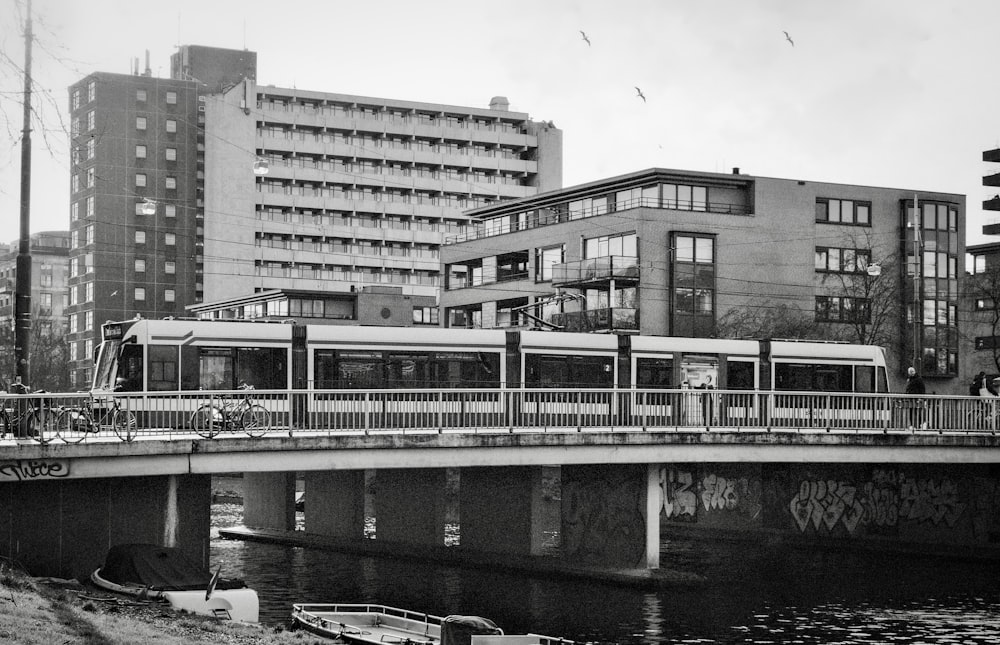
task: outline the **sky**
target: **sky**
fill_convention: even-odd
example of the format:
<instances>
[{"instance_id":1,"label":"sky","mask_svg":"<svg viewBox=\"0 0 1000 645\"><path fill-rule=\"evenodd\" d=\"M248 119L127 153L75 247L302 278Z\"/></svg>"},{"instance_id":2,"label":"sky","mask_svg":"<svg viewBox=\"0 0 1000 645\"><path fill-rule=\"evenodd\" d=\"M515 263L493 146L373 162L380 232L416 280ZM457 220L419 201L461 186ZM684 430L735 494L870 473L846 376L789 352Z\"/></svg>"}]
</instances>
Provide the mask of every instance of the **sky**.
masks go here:
<instances>
[{"instance_id":1,"label":"sky","mask_svg":"<svg viewBox=\"0 0 1000 645\"><path fill-rule=\"evenodd\" d=\"M579 0L481 2L477 0L287 0L174 0L168 3L145 0L32 0L34 40L32 60L33 106L30 220L32 232L69 229L68 86L94 71L130 73L134 58L144 67L147 50L153 76L169 77L169 58L178 45L190 44L257 51L259 84L485 108L493 96L507 96L512 108L563 129L563 184L570 186L653 167L727 173L736 167L749 175L952 193L967 196L967 244L991 241L981 233L983 224L1000 219L982 210L981 201L998 191L982 187L982 177L1000 169L982 161L982 151L1000 146L1000 84L992 76L1000 3L995 0ZM25 0L0 0L0 242L19 237Z\"/></svg>"}]
</instances>

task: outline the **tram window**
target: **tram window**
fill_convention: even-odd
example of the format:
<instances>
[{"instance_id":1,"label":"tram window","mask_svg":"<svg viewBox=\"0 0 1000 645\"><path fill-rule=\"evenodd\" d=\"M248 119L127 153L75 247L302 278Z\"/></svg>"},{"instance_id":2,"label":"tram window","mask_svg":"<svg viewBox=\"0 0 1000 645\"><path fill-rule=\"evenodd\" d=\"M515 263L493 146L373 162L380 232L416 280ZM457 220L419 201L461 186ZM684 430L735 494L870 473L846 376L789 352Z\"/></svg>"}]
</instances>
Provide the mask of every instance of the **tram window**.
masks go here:
<instances>
[{"instance_id":1,"label":"tram window","mask_svg":"<svg viewBox=\"0 0 1000 645\"><path fill-rule=\"evenodd\" d=\"M201 389L210 390L225 390L233 388L233 360L231 350L227 349L201 348L198 362L199 368L199 383Z\"/></svg>"},{"instance_id":2,"label":"tram window","mask_svg":"<svg viewBox=\"0 0 1000 645\"><path fill-rule=\"evenodd\" d=\"M826 365L787 363L780 363L775 365L775 389L790 391L823 391L827 392L852 391L852 365Z\"/></svg>"},{"instance_id":3,"label":"tram window","mask_svg":"<svg viewBox=\"0 0 1000 645\"><path fill-rule=\"evenodd\" d=\"M368 359L356 358L337 360L337 387L345 389L379 389L383 387L382 376L382 363L381 358Z\"/></svg>"},{"instance_id":4,"label":"tram window","mask_svg":"<svg viewBox=\"0 0 1000 645\"><path fill-rule=\"evenodd\" d=\"M242 382L259 389L283 389L287 387L286 350L279 348L236 348L235 353L236 357L235 366L236 382L226 387L238 387Z\"/></svg>"},{"instance_id":5,"label":"tram window","mask_svg":"<svg viewBox=\"0 0 1000 645\"><path fill-rule=\"evenodd\" d=\"M334 353L332 350L317 350L314 354L314 387L317 389L333 389L338 387Z\"/></svg>"},{"instance_id":6,"label":"tram window","mask_svg":"<svg viewBox=\"0 0 1000 645\"><path fill-rule=\"evenodd\" d=\"M858 366L854 367L855 375L854 391L867 393L876 391L875 384L875 368L870 366Z\"/></svg>"},{"instance_id":7,"label":"tram window","mask_svg":"<svg viewBox=\"0 0 1000 645\"><path fill-rule=\"evenodd\" d=\"M123 345L119 357L119 365L116 378L115 391L133 392L142 390L143 356L143 346L136 344Z\"/></svg>"},{"instance_id":8,"label":"tram window","mask_svg":"<svg viewBox=\"0 0 1000 645\"><path fill-rule=\"evenodd\" d=\"M526 384L530 387L563 387L568 386L606 388L613 387L614 382L613 363L614 359L610 357L592 356L564 356L529 354L525 356L526 370Z\"/></svg>"},{"instance_id":9,"label":"tram window","mask_svg":"<svg viewBox=\"0 0 1000 645\"><path fill-rule=\"evenodd\" d=\"M385 361L385 388L409 388L424 387L427 380L427 355L415 354L390 354Z\"/></svg>"},{"instance_id":10,"label":"tram window","mask_svg":"<svg viewBox=\"0 0 1000 645\"><path fill-rule=\"evenodd\" d=\"M749 361L732 361L727 361L725 389L734 390L751 390L755 388L754 375L754 363Z\"/></svg>"},{"instance_id":11,"label":"tram window","mask_svg":"<svg viewBox=\"0 0 1000 645\"><path fill-rule=\"evenodd\" d=\"M673 382L673 359L638 358L636 362L636 387L643 388L659 388L668 389L674 387Z\"/></svg>"},{"instance_id":12,"label":"tram window","mask_svg":"<svg viewBox=\"0 0 1000 645\"><path fill-rule=\"evenodd\" d=\"M173 391L178 389L178 348L174 346L150 346L147 380L149 391Z\"/></svg>"}]
</instances>

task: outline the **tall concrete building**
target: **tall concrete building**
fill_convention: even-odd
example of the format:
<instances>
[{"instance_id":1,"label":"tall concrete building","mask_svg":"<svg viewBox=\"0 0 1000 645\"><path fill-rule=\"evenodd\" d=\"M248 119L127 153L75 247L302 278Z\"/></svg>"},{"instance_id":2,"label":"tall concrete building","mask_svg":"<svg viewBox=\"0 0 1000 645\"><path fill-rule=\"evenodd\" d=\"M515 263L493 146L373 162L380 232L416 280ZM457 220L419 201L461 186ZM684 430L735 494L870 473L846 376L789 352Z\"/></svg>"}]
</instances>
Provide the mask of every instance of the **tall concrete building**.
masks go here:
<instances>
[{"instance_id":1,"label":"tall concrete building","mask_svg":"<svg viewBox=\"0 0 1000 645\"><path fill-rule=\"evenodd\" d=\"M885 345L898 382L908 365L917 364L932 391L948 392L959 375L959 259L964 257L965 196L955 194L758 177L748 175L650 169L473 210L482 222L441 251L445 283L441 298L442 323L454 327L533 326L557 330L705 337L772 334L783 329L806 332L810 337Z\"/></svg>"},{"instance_id":2,"label":"tall concrete building","mask_svg":"<svg viewBox=\"0 0 1000 645\"><path fill-rule=\"evenodd\" d=\"M506 199L520 198L561 187L561 132L550 123L534 122L524 113L511 111L505 98L495 96L489 107L472 108L257 85L255 52L183 45L171 58L171 79L156 78L136 64L132 74L93 73L70 87L73 153L71 179L70 315L78 318L70 340L74 384L81 386L89 380L91 357L101 323L110 319L185 315L185 306L277 289L349 292L371 285L400 286L405 295L436 296L440 284L438 250L446 235L460 234L469 220L463 210Z\"/></svg>"}]
</instances>

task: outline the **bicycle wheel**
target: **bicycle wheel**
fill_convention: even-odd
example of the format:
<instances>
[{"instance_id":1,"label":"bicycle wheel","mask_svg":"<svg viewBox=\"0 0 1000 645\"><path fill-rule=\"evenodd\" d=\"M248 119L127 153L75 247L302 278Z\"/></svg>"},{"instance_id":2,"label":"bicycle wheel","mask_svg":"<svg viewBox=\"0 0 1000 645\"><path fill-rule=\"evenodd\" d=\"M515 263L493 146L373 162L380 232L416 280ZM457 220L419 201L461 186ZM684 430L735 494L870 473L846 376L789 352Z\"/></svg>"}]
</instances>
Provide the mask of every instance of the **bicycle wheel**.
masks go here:
<instances>
[{"instance_id":1,"label":"bicycle wheel","mask_svg":"<svg viewBox=\"0 0 1000 645\"><path fill-rule=\"evenodd\" d=\"M66 443L76 444L80 442L90 433L93 426L92 419L88 410L82 409L64 408L58 412L55 419L56 431L56 436Z\"/></svg>"},{"instance_id":2,"label":"bicycle wheel","mask_svg":"<svg viewBox=\"0 0 1000 645\"><path fill-rule=\"evenodd\" d=\"M43 445L48 443L58 435L58 429L56 422L58 415L58 411L48 408L43 407L38 409L32 409L26 413L27 417L25 421L28 435L30 438Z\"/></svg>"},{"instance_id":3,"label":"bicycle wheel","mask_svg":"<svg viewBox=\"0 0 1000 645\"><path fill-rule=\"evenodd\" d=\"M254 404L245 409L241 417L241 424L244 431L251 437L261 437L269 431L271 426L270 413L267 409L258 404Z\"/></svg>"},{"instance_id":4,"label":"bicycle wheel","mask_svg":"<svg viewBox=\"0 0 1000 645\"><path fill-rule=\"evenodd\" d=\"M221 411L215 406L211 404L203 404L190 416L190 426L201 436L209 439L213 438L223 429L224 421Z\"/></svg>"},{"instance_id":5,"label":"bicycle wheel","mask_svg":"<svg viewBox=\"0 0 1000 645\"><path fill-rule=\"evenodd\" d=\"M126 442L130 442L135 439L137 432L137 420L135 414L129 410L117 409L114 413L112 420L113 429L120 439Z\"/></svg>"}]
</instances>

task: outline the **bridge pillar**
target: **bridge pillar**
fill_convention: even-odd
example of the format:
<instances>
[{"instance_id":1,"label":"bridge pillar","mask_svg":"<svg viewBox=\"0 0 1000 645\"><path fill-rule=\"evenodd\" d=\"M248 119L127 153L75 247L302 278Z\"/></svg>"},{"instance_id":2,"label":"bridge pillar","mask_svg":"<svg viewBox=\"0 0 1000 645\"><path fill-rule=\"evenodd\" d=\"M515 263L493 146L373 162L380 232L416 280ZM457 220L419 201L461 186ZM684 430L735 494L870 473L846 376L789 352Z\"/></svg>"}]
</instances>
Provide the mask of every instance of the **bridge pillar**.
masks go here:
<instances>
[{"instance_id":1,"label":"bridge pillar","mask_svg":"<svg viewBox=\"0 0 1000 645\"><path fill-rule=\"evenodd\" d=\"M445 504L445 468L430 469L386 469L377 471L375 493L376 535L379 540L438 546L444 546Z\"/></svg>"},{"instance_id":2,"label":"bridge pillar","mask_svg":"<svg viewBox=\"0 0 1000 645\"><path fill-rule=\"evenodd\" d=\"M294 501L296 480L294 472L265 472L249 473L243 475L244 524L249 527L283 530L295 530L295 506Z\"/></svg>"},{"instance_id":3,"label":"bridge pillar","mask_svg":"<svg viewBox=\"0 0 1000 645\"><path fill-rule=\"evenodd\" d=\"M514 467L475 467L461 469L460 495L461 546L465 549L526 555L539 555L543 548L546 502L543 495L542 479L543 467L518 466Z\"/></svg>"},{"instance_id":4,"label":"bridge pillar","mask_svg":"<svg viewBox=\"0 0 1000 645\"><path fill-rule=\"evenodd\" d=\"M347 538L364 538L364 528L365 474L363 470L339 470L335 471L312 471L304 474L306 495L305 514L306 530L311 533Z\"/></svg>"},{"instance_id":5,"label":"bridge pillar","mask_svg":"<svg viewBox=\"0 0 1000 645\"><path fill-rule=\"evenodd\" d=\"M562 556L567 560L607 567L624 568L659 568L659 515L660 493L657 466L650 464L628 464L624 465L574 465L562 467L561 489L562 494L561 546Z\"/></svg>"}]
</instances>

